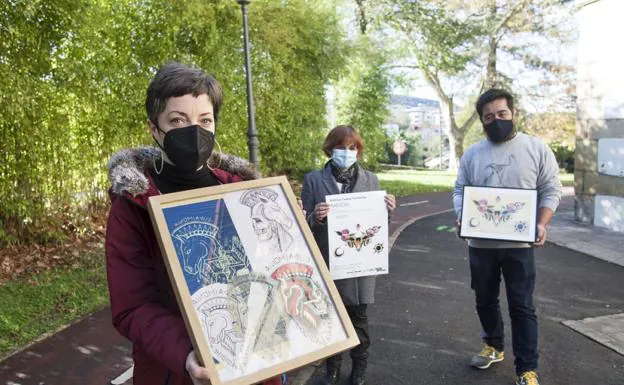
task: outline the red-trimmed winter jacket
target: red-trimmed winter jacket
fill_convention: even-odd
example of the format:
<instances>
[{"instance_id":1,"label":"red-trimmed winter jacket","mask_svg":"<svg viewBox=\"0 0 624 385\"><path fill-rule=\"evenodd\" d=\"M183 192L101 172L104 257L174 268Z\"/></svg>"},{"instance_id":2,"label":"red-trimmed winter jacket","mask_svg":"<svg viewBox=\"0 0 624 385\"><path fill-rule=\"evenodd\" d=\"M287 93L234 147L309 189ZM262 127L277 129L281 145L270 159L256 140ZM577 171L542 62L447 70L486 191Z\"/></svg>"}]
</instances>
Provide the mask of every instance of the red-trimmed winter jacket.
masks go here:
<instances>
[{"instance_id":1,"label":"red-trimmed winter jacket","mask_svg":"<svg viewBox=\"0 0 624 385\"><path fill-rule=\"evenodd\" d=\"M109 214L105 245L112 317L113 324L120 334L129 339L133 344L134 376L133 381L134 385L193 385L185 369L185 362L192 345L184 324L147 209L148 198L160 194L148 173L143 173L143 165L153 154L149 148L133 150L124 150L114 156L109 164L109 175L113 184L110 193L112 204ZM220 169L214 169L213 176L222 183L231 183L253 178L239 175ZM279 385L282 380L276 379L264 384Z\"/></svg>"}]
</instances>

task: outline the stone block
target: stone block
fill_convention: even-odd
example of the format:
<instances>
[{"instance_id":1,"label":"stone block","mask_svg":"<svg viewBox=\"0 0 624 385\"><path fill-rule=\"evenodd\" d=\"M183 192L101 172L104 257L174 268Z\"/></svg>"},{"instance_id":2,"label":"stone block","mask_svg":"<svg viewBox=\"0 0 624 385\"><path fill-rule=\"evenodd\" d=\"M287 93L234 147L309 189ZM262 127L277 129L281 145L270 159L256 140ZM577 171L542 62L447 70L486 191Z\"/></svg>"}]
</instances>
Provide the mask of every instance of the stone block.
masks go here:
<instances>
[{"instance_id":1,"label":"stone block","mask_svg":"<svg viewBox=\"0 0 624 385\"><path fill-rule=\"evenodd\" d=\"M577 194L575 200L575 220L582 223L587 224L593 224L594 218L595 200L595 196L589 196L580 194Z\"/></svg>"},{"instance_id":2,"label":"stone block","mask_svg":"<svg viewBox=\"0 0 624 385\"><path fill-rule=\"evenodd\" d=\"M624 196L624 178L612 176L586 172L583 179L583 195L602 195L617 196L621 197Z\"/></svg>"},{"instance_id":3,"label":"stone block","mask_svg":"<svg viewBox=\"0 0 624 385\"><path fill-rule=\"evenodd\" d=\"M593 126L601 125L601 120L594 119L582 118L582 114L579 109L577 112L576 133L576 139L589 139L591 130Z\"/></svg>"},{"instance_id":4,"label":"stone block","mask_svg":"<svg viewBox=\"0 0 624 385\"><path fill-rule=\"evenodd\" d=\"M583 193L584 180L584 176L585 172L575 168L574 176L574 180L575 194L578 195Z\"/></svg>"},{"instance_id":5,"label":"stone block","mask_svg":"<svg viewBox=\"0 0 624 385\"><path fill-rule=\"evenodd\" d=\"M597 132L595 138L599 139L600 138L624 138L624 119L606 119L606 129L601 130Z\"/></svg>"},{"instance_id":6,"label":"stone block","mask_svg":"<svg viewBox=\"0 0 624 385\"><path fill-rule=\"evenodd\" d=\"M576 130L576 138L577 140L582 139L588 139L589 137L590 128L589 128L591 120L582 118L579 116L581 116L579 111L577 111Z\"/></svg>"},{"instance_id":7,"label":"stone block","mask_svg":"<svg viewBox=\"0 0 624 385\"><path fill-rule=\"evenodd\" d=\"M584 171L596 172L598 168L597 164L598 144L598 140L582 139L577 139L575 149L575 170Z\"/></svg>"},{"instance_id":8,"label":"stone block","mask_svg":"<svg viewBox=\"0 0 624 385\"><path fill-rule=\"evenodd\" d=\"M577 139L591 139L595 140L603 138L624 138L624 119L579 119L577 122Z\"/></svg>"}]
</instances>

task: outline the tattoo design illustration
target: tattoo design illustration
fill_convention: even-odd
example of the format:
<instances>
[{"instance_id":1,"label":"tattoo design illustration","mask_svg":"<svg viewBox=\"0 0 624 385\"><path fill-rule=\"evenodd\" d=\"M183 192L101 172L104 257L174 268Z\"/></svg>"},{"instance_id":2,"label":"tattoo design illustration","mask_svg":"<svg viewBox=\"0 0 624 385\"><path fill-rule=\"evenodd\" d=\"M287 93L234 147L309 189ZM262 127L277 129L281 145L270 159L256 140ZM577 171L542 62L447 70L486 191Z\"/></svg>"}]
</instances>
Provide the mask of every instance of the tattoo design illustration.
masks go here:
<instances>
[{"instance_id":1,"label":"tattoo design illustration","mask_svg":"<svg viewBox=\"0 0 624 385\"><path fill-rule=\"evenodd\" d=\"M244 309L246 323L243 328L246 342L244 349L244 363L250 354L275 355L279 346L287 341L287 335L284 326L282 313L275 308L281 304L281 298L276 295L276 282L258 274L253 273L249 275L237 277L228 287L229 292L239 306Z\"/></svg>"},{"instance_id":2,"label":"tattoo design illustration","mask_svg":"<svg viewBox=\"0 0 624 385\"><path fill-rule=\"evenodd\" d=\"M361 225L357 223L356 230L352 232L348 229L344 229L340 231L336 231L336 234L340 237L342 241L346 243L348 247L355 248L359 252L361 249L369 244L371 239L378 233L382 226L374 226L369 228L364 231L361 229Z\"/></svg>"},{"instance_id":3,"label":"tattoo design illustration","mask_svg":"<svg viewBox=\"0 0 624 385\"><path fill-rule=\"evenodd\" d=\"M278 193L267 188L246 191L240 198L240 203L251 208L251 218L254 231L258 239L262 254L268 255L287 251L293 243L293 237L290 231L294 222L280 206L277 202Z\"/></svg>"},{"instance_id":4,"label":"tattoo design illustration","mask_svg":"<svg viewBox=\"0 0 624 385\"><path fill-rule=\"evenodd\" d=\"M379 253L383 252L384 248L384 247L383 243L377 243L374 248L375 253Z\"/></svg>"},{"instance_id":5,"label":"tattoo design illustration","mask_svg":"<svg viewBox=\"0 0 624 385\"><path fill-rule=\"evenodd\" d=\"M328 297L323 291L320 286L313 278L313 268L307 264L299 263L287 263L276 269L272 274L272 278L279 281L279 292L282 298L287 313L310 339L317 340L320 338L325 338L329 339L331 336L331 329L326 321L329 317L330 311L330 302Z\"/></svg>"},{"instance_id":6,"label":"tattoo design illustration","mask_svg":"<svg viewBox=\"0 0 624 385\"><path fill-rule=\"evenodd\" d=\"M215 283L226 283L236 275L241 273L246 274L250 272L250 263L238 236L234 233L223 231L208 218L204 217L187 217L179 221L170 233L185 275L188 281L193 279L195 284L191 291L192 292L203 286Z\"/></svg>"},{"instance_id":7,"label":"tattoo design illustration","mask_svg":"<svg viewBox=\"0 0 624 385\"><path fill-rule=\"evenodd\" d=\"M244 340L244 332L243 328L246 317L245 309L232 298L228 298L227 285L223 284L215 284L206 287L197 292L192 298L194 306L202 324L204 332L210 343L211 349L215 359L228 365L233 368L238 368L242 363L241 356Z\"/></svg>"},{"instance_id":8,"label":"tattoo design illustration","mask_svg":"<svg viewBox=\"0 0 624 385\"><path fill-rule=\"evenodd\" d=\"M515 231L519 233L522 233L527 230L528 227L526 222L520 221L516 223L514 227Z\"/></svg>"},{"instance_id":9,"label":"tattoo design illustration","mask_svg":"<svg viewBox=\"0 0 624 385\"><path fill-rule=\"evenodd\" d=\"M271 187L248 190L244 193L204 202L165 207L163 212L177 260L190 294L194 310L215 362L220 364L219 374L228 381L316 349L347 336L323 280L307 247L303 247L298 225L280 191ZM360 239L353 239L351 247L363 248L379 230L378 226L361 232ZM341 243L335 252L342 255L348 248ZM237 215L235 224L230 213Z\"/></svg>"},{"instance_id":10,"label":"tattoo design illustration","mask_svg":"<svg viewBox=\"0 0 624 385\"><path fill-rule=\"evenodd\" d=\"M496 226L507 221L511 220L514 214L522 209L526 204L523 202L514 202L507 204L501 204L501 198L497 196L495 204L490 204L486 199L476 200L472 200L477 207L477 209L485 219L491 222ZM469 223L471 227L477 227L479 223L476 218L471 218Z\"/></svg>"}]
</instances>

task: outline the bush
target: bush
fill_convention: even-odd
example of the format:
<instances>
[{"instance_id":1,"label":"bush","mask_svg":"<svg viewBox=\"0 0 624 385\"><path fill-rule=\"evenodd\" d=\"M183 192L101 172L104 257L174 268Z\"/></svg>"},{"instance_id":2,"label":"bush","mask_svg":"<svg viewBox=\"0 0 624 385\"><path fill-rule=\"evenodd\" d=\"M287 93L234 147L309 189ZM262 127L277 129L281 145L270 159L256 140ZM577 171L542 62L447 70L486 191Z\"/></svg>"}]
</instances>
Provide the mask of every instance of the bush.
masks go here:
<instances>
[{"instance_id":1,"label":"bush","mask_svg":"<svg viewBox=\"0 0 624 385\"><path fill-rule=\"evenodd\" d=\"M558 163L560 169L565 169L569 173L574 173L574 161L575 149L565 145L555 144L550 146L553 152Z\"/></svg>"},{"instance_id":2,"label":"bush","mask_svg":"<svg viewBox=\"0 0 624 385\"><path fill-rule=\"evenodd\" d=\"M192 2L119 0L110 2L80 1L0 1L0 14L9 28L0 28L0 89L5 91L0 100L0 158L0 243L35 242L57 242L80 226L81 215L72 197L75 192L107 189L106 163L110 155L121 148L153 143L147 129L144 108L145 91L157 68L170 59L193 64L215 75L223 87L226 99L217 130L222 151L246 157L247 105L243 64L240 8L235 2L210 0ZM344 72L347 49L344 37L345 32L332 5L300 0L284 2L256 0L250 21L254 39L251 54L262 171L298 174L315 167L327 126L325 86ZM377 138L375 130L366 138L372 149Z\"/></svg>"}]
</instances>

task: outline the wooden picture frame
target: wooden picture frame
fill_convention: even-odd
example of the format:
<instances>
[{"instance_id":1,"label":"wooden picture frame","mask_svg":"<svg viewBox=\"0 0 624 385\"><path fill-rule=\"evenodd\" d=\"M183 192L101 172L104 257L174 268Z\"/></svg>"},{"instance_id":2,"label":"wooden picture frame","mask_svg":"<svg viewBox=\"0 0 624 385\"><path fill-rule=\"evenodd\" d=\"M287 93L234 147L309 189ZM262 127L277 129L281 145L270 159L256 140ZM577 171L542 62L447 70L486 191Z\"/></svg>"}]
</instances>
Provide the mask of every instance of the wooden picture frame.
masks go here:
<instances>
[{"instance_id":1,"label":"wooden picture frame","mask_svg":"<svg viewBox=\"0 0 624 385\"><path fill-rule=\"evenodd\" d=\"M512 242L535 243L537 235L537 215L538 195L536 190L469 186L464 185L460 231L460 238L481 239Z\"/></svg>"},{"instance_id":2,"label":"wooden picture frame","mask_svg":"<svg viewBox=\"0 0 624 385\"><path fill-rule=\"evenodd\" d=\"M212 385L245 385L254 384L349 349L360 343L300 207L286 177L275 177L236 183L150 197L149 210L171 281L195 350L201 363L209 370Z\"/></svg>"}]
</instances>

